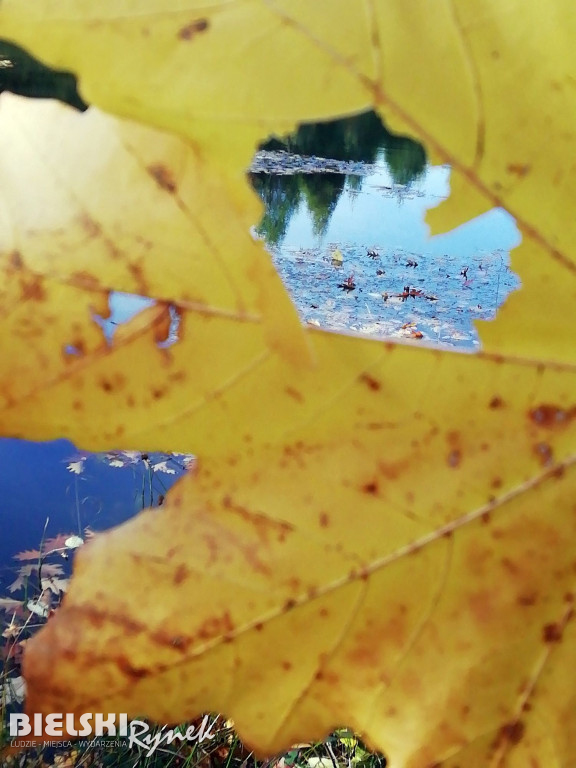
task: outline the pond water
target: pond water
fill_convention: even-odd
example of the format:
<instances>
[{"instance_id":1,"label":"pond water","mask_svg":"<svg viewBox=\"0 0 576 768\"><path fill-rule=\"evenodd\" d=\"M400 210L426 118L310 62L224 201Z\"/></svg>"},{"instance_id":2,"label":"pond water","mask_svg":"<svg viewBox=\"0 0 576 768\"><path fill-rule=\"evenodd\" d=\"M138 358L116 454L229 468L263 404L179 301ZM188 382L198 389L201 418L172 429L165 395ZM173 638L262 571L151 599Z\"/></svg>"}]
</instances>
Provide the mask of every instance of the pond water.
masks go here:
<instances>
[{"instance_id":1,"label":"pond water","mask_svg":"<svg viewBox=\"0 0 576 768\"><path fill-rule=\"evenodd\" d=\"M428 167L422 149L409 140L393 137L371 113L329 125L300 127L296 135L266 145L255 158L250 178L265 204L265 217L254 229L254 236L263 239L304 321L326 328L473 351L480 346L472 319L491 319L508 294L520 284L509 268L509 250L520 242L514 221L502 211L494 210L446 235L429 238L424 214L449 194L450 170L446 167ZM65 440L42 444L0 439L0 610L4 598L24 599L26 578L15 588L18 572L27 567L32 591L36 589L35 555L14 556L38 548L44 537L52 548L60 549L68 535L83 536L125 521L145 506L159 505L166 491L185 470L191 457L133 453L81 454ZM110 300L112 315L107 320L94 317L111 343L117 326L150 304L148 299L115 293ZM56 553L49 558L61 577L69 573L69 562ZM178 338L175 324L166 343Z\"/></svg>"},{"instance_id":2,"label":"pond water","mask_svg":"<svg viewBox=\"0 0 576 768\"><path fill-rule=\"evenodd\" d=\"M38 557L15 560L14 556L20 553L39 549L44 538L49 542L43 551L62 546L65 539L73 535L85 538L87 533L101 531L124 522L145 507L159 505L170 487L184 472L190 461L188 457L132 452L112 452L105 454L79 453L69 441L61 440L45 443L36 443L22 440L2 439L0 443L0 496L2 503L0 514L0 599L7 596L21 598L22 590L9 588L15 583L20 567L36 566ZM56 554L48 562L57 562L64 576L69 570L69 563Z\"/></svg>"},{"instance_id":3,"label":"pond water","mask_svg":"<svg viewBox=\"0 0 576 768\"><path fill-rule=\"evenodd\" d=\"M258 174L257 187L267 207L267 213L257 233L264 239L304 321L329 329L354 332L392 339L409 338L442 347L475 350L479 348L479 337L473 325L473 319L491 320L510 292L520 286L519 280L509 267L509 251L521 241L514 220L504 211L496 208L449 233L430 238L424 214L449 195L450 168L426 166L407 183L398 183L383 151L369 164L341 162L347 173L326 172L321 158L284 157L282 153L268 153L261 165L269 170ZM287 164L293 172L281 175L273 173L275 165ZM279 210L286 212L280 225L273 215Z\"/></svg>"}]
</instances>

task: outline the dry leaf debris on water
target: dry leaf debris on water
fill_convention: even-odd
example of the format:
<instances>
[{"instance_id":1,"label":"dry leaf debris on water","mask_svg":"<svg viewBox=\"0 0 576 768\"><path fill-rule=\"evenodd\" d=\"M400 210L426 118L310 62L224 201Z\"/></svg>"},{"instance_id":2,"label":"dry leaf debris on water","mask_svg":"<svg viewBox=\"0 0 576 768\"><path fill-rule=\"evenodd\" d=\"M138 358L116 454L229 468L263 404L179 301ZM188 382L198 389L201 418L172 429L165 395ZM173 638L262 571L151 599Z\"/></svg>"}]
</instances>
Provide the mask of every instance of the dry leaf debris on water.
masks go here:
<instances>
[{"instance_id":1,"label":"dry leaf debris on water","mask_svg":"<svg viewBox=\"0 0 576 768\"><path fill-rule=\"evenodd\" d=\"M406 322L416 322L426 339L446 348L469 350L479 348L479 340L472 321L493 319L504 297L519 287L519 280L507 264L507 255L501 251L480 252L471 259L466 278L460 273L465 268L463 260L456 255L439 257L418 253L418 261L401 249L380 249L378 264L368 256L366 245L337 243L327 249L319 248L275 247L271 249L275 264L303 320L326 329L343 332L351 331L383 338L402 338L402 325ZM340 272L339 264L344 264L347 277ZM426 300L405 302L406 298ZM340 254L335 261L333 253ZM354 278L348 284L349 274Z\"/></svg>"},{"instance_id":2,"label":"dry leaf debris on water","mask_svg":"<svg viewBox=\"0 0 576 768\"><path fill-rule=\"evenodd\" d=\"M78 72L83 97L119 119L92 109L82 116L52 105L13 105L0 126L4 213L2 254L3 350L0 426L5 434L45 439L65 434L86 449L200 450L197 473L173 488L162 518L149 512L81 549L66 604L27 648L28 711L143 711L165 723L182 720L208 709L226 712L248 744L268 754L346 723L385 751L391 766L540 766L566 768L576 762L574 517L575 477L574 218L571 211L574 93L575 18L570 0L476 0L465 4L439 3L432 18L425 2L356 2L336 0L327 26L325 4L285 1L166 5L147 0L119 15L112 0L46 5L5 0L0 9L0 28L51 63ZM496 205L514 215L525 239L510 265L522 282L492 324L479 323L483 353L465 355L344 336L301 327L264 250L247 235L260 210L243 177L257 142L267 133L288 131L295 123L376 108L391 128L422 139L433 161L452 165L452 197L429 216L435 227L450 228ZM144 292L160 302L128 324L109 347L92 325L92 312L105 312L108 290ZM164 349L170 306L181 313L180 341ZM72 342L82 359L60 353Z\"/></svg>"}]
</instances>

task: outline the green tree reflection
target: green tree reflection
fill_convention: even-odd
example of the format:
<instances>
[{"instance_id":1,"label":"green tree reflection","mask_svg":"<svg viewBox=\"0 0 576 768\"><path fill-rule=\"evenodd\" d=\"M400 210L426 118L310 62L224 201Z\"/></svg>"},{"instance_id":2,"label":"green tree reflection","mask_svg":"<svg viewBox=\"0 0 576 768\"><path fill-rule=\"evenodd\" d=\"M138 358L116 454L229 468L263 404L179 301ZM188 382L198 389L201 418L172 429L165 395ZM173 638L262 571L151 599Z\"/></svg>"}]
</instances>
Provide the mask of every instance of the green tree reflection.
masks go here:
<instances>
[{"instance_id":1,"label":"green tree reflection","mask_svg":"<svg viewBox=\"0 0 576 768\"><path fill-rule=\"evenodd\" d=\"M424 173L426 165L426 157L422 146L407 137L396 136L387 130L375 112L371 111L329 122L300 125L294 133L284 137L272 137L259 148L269 150L283 150L294 154L365 163L372 163L381 158L385 159L395 184L407 185ZM325 232L339 198L345 186L356 191L361 191L363 176L351 174L346 176L338 173L300 173L281 175L259 173L251 175L252 184L265 204L265 213L256 231L272 245L278 245L284 236L291 218L300 205L305 203L312 218L314 233L319 236Z\"/></svg>"},{"instance_id":2,"label":"green tree reflection","mask_svg":"<svg viewBox=\"0 0 576 768\"><path fill-rule=\"evenodd\" d=\"M260 173L250 174L252 184L264 203L265 209L263 217L257 229L258 233L266 238L267 242L271 245L278 245L285 235L290 219L300 204L301 192L299 175L279 175Z\"/></svg>"},{"instance_id":3,"label":"green tree reflection","mask_svg":"<svg viewBox=\"0 0 576 768\"><path fill-rule=\"evenodd\" d=\"M386 161L394 182L397 184L407 185L423 174L426 164L426 156L423 147L409 138L390 135L390 140L388 144L383 147Z\"/></svg>"},{"instance_id":4,"label":"green tree reflection","mask_svg":"<svg viewBox=\"0 0 576 768\"><path fill-rule=\"evenodd\" d=\"M316 236L323 235L327 228L331 215L335 208L346 181L346 176L342 174L300 174L300 187L312 219L313 231Z\"/></svg>"}]
</instances>

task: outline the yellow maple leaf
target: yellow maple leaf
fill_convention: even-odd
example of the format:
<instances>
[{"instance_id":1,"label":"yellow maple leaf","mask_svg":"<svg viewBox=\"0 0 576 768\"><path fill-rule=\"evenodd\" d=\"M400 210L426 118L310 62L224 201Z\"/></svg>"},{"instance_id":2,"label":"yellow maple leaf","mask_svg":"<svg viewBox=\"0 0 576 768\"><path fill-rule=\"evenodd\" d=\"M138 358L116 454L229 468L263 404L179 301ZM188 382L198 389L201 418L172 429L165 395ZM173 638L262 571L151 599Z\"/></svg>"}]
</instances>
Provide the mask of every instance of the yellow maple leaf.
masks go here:
<instances>
[{"instance_id":1,"label":"yellow maple leaf","mask_svg":"<svg viewBox=\"0 0 576 768\"><path fill-rule=\"evenodd\" d=\"M344 722L386 752L391 766L569 766L575 761L574 626L574 403L574 223L566 201L570 183L565 157L574 144L573 37L576 20L568 0L546 5L511 0L437 4L432 21L427 2L333 3L328 29L326 4L300 1L177 3L169 11L157 0L133 2L119 14L114 2L60 2L51 7L6 0L0 10L0 26L52 62L80 72L84 96L103 108L179 133L179 139L97 115L138 160L133 185L154 177L156 194L141 216L134 210L130 235L115 268L100 241L92 280L79 284L76 272L85 246L64 202L53 209L78 246L73 258L57 255L55 222L48 214L37 234L17 210L19 260L6 260L7 296L21 296L22 282L37 274L50 291L72 291L30 349L51 367L49 383L23 368L25 396L11 389L0 416L6 434L67 435L88 447L151 447L198 452L199 471L176 486L162 515L149 511L82 550L64 606L26 650L29 712L129 711L172 723L211 708L232 717L242 737L261 752L273 752L295 741L316 738ZM129 286L136 233L154 238L152 251L163 245L154 209L176 198L171 183L199 157L198 180L211 171L224 195L212 231L215 243L225 244L230 214L240 232L256 209L239 181L257 139L292 122L357 110L371 104L393 125L423 139L433 155L455 166L455 202L436 215L444 224L499 203L515 213L527 243L514 263L525 284L492 327L481 329L487 352L471 357L299 330L262 258L247 271L235 257L214 273L214 289L197 296L160 274L151 255L140 254L148 292L182 311L182 339L168 351L153 345L167 315L163 305L149 310L124 329L116 346L105 350L86 319L91 295ZM66 343L66 318L75 311L85 359L70 364L47 354ZM240 294L257 321L239 322L238 302L223 298L228 277L243 281ZM93 209L105 232L118 224L114 203ZM85 177L75 192L91 207L98 190ZM155 142L167 142L170 174L159 171ZM198 200L180 226L213 216ZM518 83L537 60L534 91ZM293 365L305 349L313 365ZM55 312L51 292L41 311ZM117 167L130 169L130 158L121 155ZM78 176L71 165L64 189ZM58 190L55 174L41 178Z\"/></svg>"}]
</instances>

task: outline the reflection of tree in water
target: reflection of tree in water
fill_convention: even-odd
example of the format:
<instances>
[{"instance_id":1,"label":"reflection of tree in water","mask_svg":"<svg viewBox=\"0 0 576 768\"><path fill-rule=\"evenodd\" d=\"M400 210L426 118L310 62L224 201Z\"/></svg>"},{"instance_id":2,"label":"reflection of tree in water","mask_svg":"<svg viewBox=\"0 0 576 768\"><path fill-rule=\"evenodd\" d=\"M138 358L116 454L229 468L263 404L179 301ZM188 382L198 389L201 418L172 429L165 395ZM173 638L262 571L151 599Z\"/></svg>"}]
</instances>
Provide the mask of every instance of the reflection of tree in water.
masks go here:
<instances>
[{"instance_id":1,"label":"reflection of tree in water","mask_svg":"<svg viewBox=\"0 0 576 768\"><path fill-rule=\"evenodd\" d=\"M376 160L379 151L400 138L390 134L374 111L370 111L355 116L322 123L302 124L294 133L282 138L272 138L261 146L262 149L283 149L295 154L312 155L339 160L372 163ZM412 140L403 138L401 141L416 144Z\"/></svg>"},{"instance_id":2,"label":"reflection of tree in water","mask_svg":"<svg viewBox=\"0 0 576 768\"><path fill-rule=\"evenodd\" d=\"M407 185L423 174L426 166L426 158L423 148L413 140L391 134L374 112L370 111L356 116L323 123L303 124L292 134L286 137L270 139L259 148L269 150L284 150L294 154L374 164L382 150L395 184ZM345 184L352 190L360 192L363 181L362 176L331 173L280 175L259 173L251 175L252 182L265 205L265 213L257 231L272 245L277 245L285 235L291 217L301 202L305 201L312 217L315 235L320 235L325 231Z\"/></svg>"},{"instance_id":3,"label":"reflection of tree in water","mask_svg":"<svg viewBox=\"0 0 576 768\"><path fill-rule=\"evenodd\" d=\"M273 246L279 244L285 234L292 215L298 207L301 199L301 192L298 175L279 175L260 173L250 174L252 184L264 203L265 209L263 217L257 229L258 233L266 238L267 242Z\"/></svg>"},{"instance_id":4,"label":"reflection of tree in water","mask_svg":"<svg viewBox=\"0 0 576 768\"><path fill-rule=\"evenodd\" d=\"M319 235L324 233L344 186L346 179L352 178L339 174L301 174L279 175L260 173L253 173L251 177L252 184L264 203L265 211L257 230L260 235L264 236L270 245L278 245L284 237L291 218L302 201L305 201L312 218L314 234Z\"/></svg>"},{"instance_id":5,"label":"reflection of tree in water","mask_svg":"<svg viewBox=\"0 0 576 768\"><path fill-rule=\"evenodd\" d=\"M426 156L423 147L409 138L390 135L390 142L384 148L385 158L392 177L396 184L407 185L423 174L426 164Z\"/></svg>"},{"instance_id":6,"label":"reflection of tree in water","mask_svg":"<svg viewBox=\"0 0 576 768\"><path fill-rule=\"evenodd\" d=\"M327 228L328 224L345 184L346 176L342 174L300 174L300 187L312 217L313 231L316 236L323 235Z\"/></svg>"}]
</instances>

